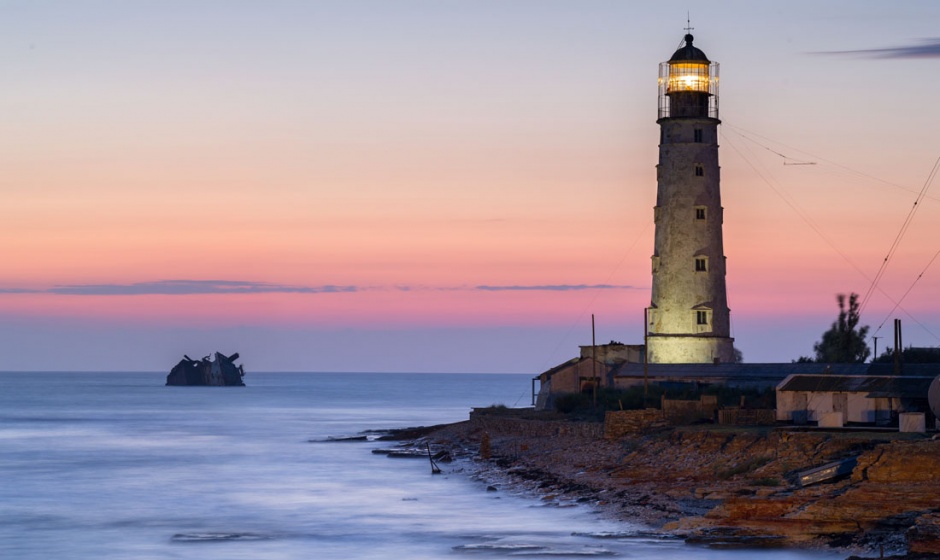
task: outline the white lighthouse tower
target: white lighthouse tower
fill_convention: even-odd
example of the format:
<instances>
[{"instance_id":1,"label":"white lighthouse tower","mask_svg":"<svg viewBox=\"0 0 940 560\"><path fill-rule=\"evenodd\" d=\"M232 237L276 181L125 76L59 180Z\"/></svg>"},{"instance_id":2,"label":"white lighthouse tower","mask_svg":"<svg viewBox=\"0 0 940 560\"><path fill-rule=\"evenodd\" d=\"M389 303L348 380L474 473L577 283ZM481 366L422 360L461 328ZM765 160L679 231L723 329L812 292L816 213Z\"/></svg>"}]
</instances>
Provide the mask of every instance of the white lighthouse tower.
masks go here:
<instances>
[{"instance_id":1,"label":"white lighthouse tower","mask_svg":"<svg viewBox=\"0 0 940 560\"><path fill-rule=\"evenodd\" d=\"M721 204L718 151L718 63L710 61L703 51L693 46L693 36L687 33L684 45L666 62L660 63L658 124L661 128L657 174L657 199L654 211L655 245L652 260L652 291L648 319L647 351L649 363L697 363L730 362L734 360L733 340L730 336L730 313L727 302L722 232L723 209Z\"/></svg>"}]
</instances>

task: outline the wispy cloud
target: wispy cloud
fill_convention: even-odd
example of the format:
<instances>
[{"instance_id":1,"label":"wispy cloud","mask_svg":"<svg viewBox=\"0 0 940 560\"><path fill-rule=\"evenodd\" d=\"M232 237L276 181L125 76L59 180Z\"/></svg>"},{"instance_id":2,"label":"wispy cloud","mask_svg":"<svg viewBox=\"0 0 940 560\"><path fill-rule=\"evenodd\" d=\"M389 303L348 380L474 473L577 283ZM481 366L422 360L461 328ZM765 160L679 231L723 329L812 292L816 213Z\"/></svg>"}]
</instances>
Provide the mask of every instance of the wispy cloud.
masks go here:
<instances>
[{"instance_id":1,"label":"wispy cloud","mask_svg":"<svg viewBox=\"0 0 940 560\"><path fill-rule=\"evenodd\" d=\"M194 295L217 294L302 293L334 293L359 291L356 286L323 285L319 286L298 286L259 282L219 280L162 280L127 284L97 284L56 286L42 291L46 293L69 295Z\"/></svg>"},{"instance_id":2,"label":"wispy cloud","mask_svg":"<svg viewBox=\"0 0 940 560\"><path fill-rule=\"evenodd\" d=\"M178 279L119 284L120 283L58 285L46 288L0 288L0 294L49 294L73 296L102 296L193 295L256 294L328 294L391 290L402 292L443 291L481 291L488 292L511 291L552 291L559 292L597 290L630 290L638 288L628 285L596 284L493 285L457 286L397 285L392 286L326 285L309 286L247 281L223 280L186 280Z\"/></svg>"},{"instance_id":3,"label":"wispy cloud","mask_svg":"<svg viewBox=\"0 0 940 560\"><path fill-rule=\"evenodd\" d=\"M558 285L508 285L502 286L480 285L473 289L484 291L571 291L594 290L608 290L635 289L635 286L623 285L597 284L590 285L588 284L578 284L574 285L564 284Z\"/></svg>"},{"instance_id":4,"label":"wispy cloud","mask_svg":"<svg viewBox=\"0 0 940 560\"><path fill-rule=\"evenodd\" d=\"M849 50L845 51L823 51L812 54L837 55L850 55L868 58L886 58L903 59L940 58L940 38L923 39L918 44L886 48Z\"/></svg>"}]
</instances>

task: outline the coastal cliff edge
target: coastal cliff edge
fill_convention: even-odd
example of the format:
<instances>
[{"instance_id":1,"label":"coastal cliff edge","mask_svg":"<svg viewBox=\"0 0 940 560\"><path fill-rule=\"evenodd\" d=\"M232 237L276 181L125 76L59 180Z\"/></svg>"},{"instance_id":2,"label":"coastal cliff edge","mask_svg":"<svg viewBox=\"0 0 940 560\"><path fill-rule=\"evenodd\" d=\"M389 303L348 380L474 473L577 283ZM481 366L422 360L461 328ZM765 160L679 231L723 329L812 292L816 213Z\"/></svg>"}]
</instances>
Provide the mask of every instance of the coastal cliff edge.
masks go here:
<instances>
[{"instance_id":1,"label":"coastal cliff edge","mask_svg":"<svg viewBox=\"0 0 940 560\"><path fill-rule=\"evenodd\" d=\"M922 434L806 431L783 427L665 426L605 438L603 423L573 421L554 415L504 409L477 409L469 421L436 428L424 437L432 445L471 458L478 475L489 482L520 485L547 500L562 497L594 505L606 515L647 525L691 541L720 546L830 546L873 551L881 550L927 558L940 556L940 442ZM832 482L801 487L796 477L800 471L849 456L859 458L852 474Z\"/></svg>"}]
</instances>

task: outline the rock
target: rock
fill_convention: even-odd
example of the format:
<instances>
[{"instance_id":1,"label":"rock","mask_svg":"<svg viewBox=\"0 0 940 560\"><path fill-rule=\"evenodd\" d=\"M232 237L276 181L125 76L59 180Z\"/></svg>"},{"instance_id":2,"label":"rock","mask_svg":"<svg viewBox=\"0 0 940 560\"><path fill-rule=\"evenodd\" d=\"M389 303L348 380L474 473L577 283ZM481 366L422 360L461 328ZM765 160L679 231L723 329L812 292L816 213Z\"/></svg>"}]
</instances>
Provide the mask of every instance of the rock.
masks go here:
<instances>
[{"instance_id":1,"label":"rock","mask_svg":"<svg viewBox=\"0 0 940 560\"><path fill-rule=\"evenodd\" d=\"M711 492L703 496L703 499L713 501L724 501L734 497L735 494L728 492L718 491L714 491L716 492Z\"/></svg>"},{"instance_id":2,"label":"rock","mask_svg":"<svg viewBox=\"0 0 940 560\"><path fill-rule=\"evenodd\" d=\"M931 513L919 517L916 521L915 525L907 531L907 536L909 544L910 552L924 554L936 554L940 558L940 513Z\"/></svg>"},{"instance_id":3,"label":"rock","mask_svg":"<svg viewBox=\"0 0 940 560\"><path fill-rule=\"evenodd\" d=\"M940 483L940 472L937 468L940 455L940 441L926 440L918 442L899 442L880 446L876 453L870 453L873 457L870 464L860 473L863 478L875 483L915 483L919 482Z\"/></svg>"},{"instance_id":4,"label":"rock","mask_svg":"<svg viewBox=\"0 0 940 560\"><path fill-rule=\"evenodd\" d=\"M208 355L200 360L194 360L186 356L174 367L168 375L166 381L166 386L244 386L243 377L245 373L243 367L234 363L239 357L238 352L228 357L216 351L214 360L210 360Z\"/></svg>"}]
</instances>

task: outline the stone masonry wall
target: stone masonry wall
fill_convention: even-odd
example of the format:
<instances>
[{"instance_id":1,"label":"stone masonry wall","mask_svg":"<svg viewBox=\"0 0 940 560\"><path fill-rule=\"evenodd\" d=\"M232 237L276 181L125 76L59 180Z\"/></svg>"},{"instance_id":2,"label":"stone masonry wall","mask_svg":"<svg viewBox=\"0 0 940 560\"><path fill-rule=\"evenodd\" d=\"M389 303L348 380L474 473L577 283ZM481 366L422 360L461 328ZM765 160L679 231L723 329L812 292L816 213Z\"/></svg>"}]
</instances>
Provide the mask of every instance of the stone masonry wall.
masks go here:
<instances>
[{"instance_id":1,"label":"stone masonry wall","mask_svg":"<svg viewBox=\"0 0 940 560\"><path fill-rule=\"evenodd\" d=\"M531 437L575 436L597 439L601 439L604 435L604 424L595 422L580 422L532 420L492 415L472 411L469 418L470 426L474 429L480 429L494 436L501 435Z\"/></svg>"},{"instance_id":2,"label":"stone masonry wall","mask_svg":"<svg viewBox=\"0 0 940 560\"><path fill-rule=\"evenodd\" d=\"M718 411L718 424L723 425L751 426L760 425L772 425L776 424L775 409L723 409Z\"/></svg>"},{"instance_id":3,"label":"stone masonry wall","mask_svg":"<svg viewBox=\"0 0 940 560\"><path fill-rule=\"evenodd\" d=\"M692 400L666 399L664 396L661 400L661 406L665 417L671 424L678 425L692 424L702 420L714 420L715 412L717 409L717 397L710 395L704 395L698 400Z\"/></svg>"},{"instance_id":4,"label":"stone masonry wall","mask_svg":"<svg viewBox=\"0 0 940 560\"><path fill-rule=\"evenodd\" d=\"M641 433L650 429L668 426L660 409L646 409L642 410L608 411L605 416L604 427L604 439L616 439L628 435Z\"/></svg>"}]
</instances>

